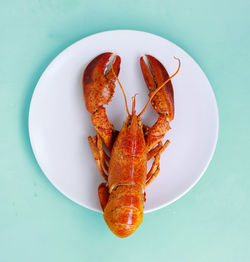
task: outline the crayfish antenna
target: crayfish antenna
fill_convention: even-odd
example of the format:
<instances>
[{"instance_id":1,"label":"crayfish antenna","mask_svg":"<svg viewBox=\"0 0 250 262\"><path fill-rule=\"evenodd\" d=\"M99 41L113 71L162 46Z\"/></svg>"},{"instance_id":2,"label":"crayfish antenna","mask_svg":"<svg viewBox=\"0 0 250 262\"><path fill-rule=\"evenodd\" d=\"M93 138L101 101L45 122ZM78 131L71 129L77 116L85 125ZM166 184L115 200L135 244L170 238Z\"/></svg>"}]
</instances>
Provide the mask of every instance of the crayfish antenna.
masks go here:
<instances>
[{"instance_id":1,"label":"crayfish antenna","mask_svg":"<svg viewBox=\"0 0 250 262\"><path fill-rule=\"evenodd\" d=\"M179 63L178 68L175 73L171 76L160 86L154 91L152 93L150 96L150 97L147 103L143 109L138 115L139 118L145 111L153 98L158 91L160 91L160 89L166 85L174 76L178 74L181 64L180 59L175 57L174 55L174 59L178 60Z\"/></svg>"},{"instance_id":2,"label":"crayfish antenna","mask_svg":"<svg viewBox=\"0 0 250 262\"><path fill-rule=\"evenodd\" d=\"M115 72L113 68L113 62L111 65L112 74L113 73L122 91L124 98L125 103L126 111L129 117L130 114L128 108L126 96L123 88Z\"/></svg>"},{"instance_id":3,"label":"crayfish antenna","mask_svg":"<svg viewBox=\"0 0 250 262\"><path fill-rule=\"evenodd\" d=\"M135 98L137 94L138 96L137 92L132 98L132 114L133 116L136 112L135 107Z\"/></svg>"}]
</instances>

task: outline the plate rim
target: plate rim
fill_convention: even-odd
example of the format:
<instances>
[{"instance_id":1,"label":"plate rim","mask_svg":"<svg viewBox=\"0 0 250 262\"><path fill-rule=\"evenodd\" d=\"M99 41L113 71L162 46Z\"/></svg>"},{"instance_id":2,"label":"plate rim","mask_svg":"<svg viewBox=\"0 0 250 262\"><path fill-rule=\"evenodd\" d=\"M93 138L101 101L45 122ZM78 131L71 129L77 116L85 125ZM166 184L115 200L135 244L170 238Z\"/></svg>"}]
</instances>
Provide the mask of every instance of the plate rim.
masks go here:
<instances>
[{"instance_id":1,"label":"plate rim","mask_svg":"<svg viewBox=\"0 0 250 262\"><path fill-rule=\"evenodd\" d=\"M204 166L201 173L189 187L176 197L169 201L154 208L148 210L144 210L144 214L153 212L160 209L170 205L175 202L186 194L198 183L205 173L214 155L218 141L219 133L219 113L218 106L213 88L205 73L199 63L187 52L178 45L171 41L159 35L140 30L122 29L116 29L112 30L101 31L93 34L91 34L76 41L67 47L57 54L45 68L35 86L30 102L28 114L28 129L30 144L37 163L42 171L44 175L53 186L58 191L62 194L68 199L82 207L84 207L92 211L103 214L103 211L92 207L86 204L82 204L77 200L70 196L65 193L63 189L59 189L57 185L54 184L50 178L46 175L45 168L40 165L39 160L38 154L35 148L34 143L32 136L32 131L31 116L32 106L34 102L34 98L39 88L39 84L42 79L53 65L58 59L61 55L65 55L72 47L76 45L80 42L88 38L94 37L101 34L117 32L130 32L147 34L151 36L160 38L171 43L176 46L182 51L199 67L206 79L209 84L209 89L212 96L211 97L213 101L215 112L216 121L215 136L214 142L211 148L210 154L208 158L207 162Z\"/></svg>"}]
</instances>

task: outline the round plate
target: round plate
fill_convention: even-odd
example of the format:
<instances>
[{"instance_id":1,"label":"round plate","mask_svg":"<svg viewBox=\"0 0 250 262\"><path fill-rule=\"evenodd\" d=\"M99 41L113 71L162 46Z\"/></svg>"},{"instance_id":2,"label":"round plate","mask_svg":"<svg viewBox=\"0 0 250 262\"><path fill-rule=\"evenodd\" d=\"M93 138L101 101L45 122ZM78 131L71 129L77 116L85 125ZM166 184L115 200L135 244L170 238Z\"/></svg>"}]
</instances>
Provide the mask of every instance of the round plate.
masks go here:
<instances>
[{"instance_id":1,"label":"round plate","mask_svg":"<svg viewBox=\"0 0 250 262\"><path fill-rule=\"evenodd\" d=\"M177 56L181 61L181 68L179 74L172 79L175 99L175 117L171 124L172 129L166 134L164 140L169 138L171 142L161 157L160 166L161 171L155 180L146 188L147 200L145 204L145 212L153 211L169 204L182 196L198 181L206 169L211 159L215 149L218 133L218 112L214 94L207 78L196 62L189 55L176 45L161 37L145 32L126 30L116 30L96 34L85 38L70 46L55 58L42 75L35 89L30 106L29 119L29 131L31 143L35 156L43 172L57 189L73 201L85 207L95 211L101 212L97 191L98 186L103 180L99 172L86 138L95 135L95 131L90 120L90 116L85 107L82 90L82 77L83 71L87 65L95 56L108 51L120 55L121 59L121 67L119 78L125 90L130 110L131 110L131 98L136 92L136 109L139 113L148 100L148 91L141 72L139 62L140 56L147 54L153 55L163 63L171 76L176 70L179 63L172 57ZM117 84L113 100L107 107L107 112L110 120L114 125L116 129L120 129L126 117L124 102L121 91ZM144 124L151 125L157 120L157 115L150 106L142 117ZM151 161L147 165L150 168Z\"/></svg>"}]
</instances>

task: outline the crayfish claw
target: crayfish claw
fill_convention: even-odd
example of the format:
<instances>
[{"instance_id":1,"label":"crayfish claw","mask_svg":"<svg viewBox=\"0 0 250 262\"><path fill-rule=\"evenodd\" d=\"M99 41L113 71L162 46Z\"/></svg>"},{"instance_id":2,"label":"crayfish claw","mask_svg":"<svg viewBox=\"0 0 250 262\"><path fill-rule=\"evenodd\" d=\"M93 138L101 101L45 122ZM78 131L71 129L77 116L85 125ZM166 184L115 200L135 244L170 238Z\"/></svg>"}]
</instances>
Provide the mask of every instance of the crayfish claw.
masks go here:
<instances>
[{"instance_id":1,"label":"crayfish claw","mask_svg":"<svg viewBox=\"0 0 250 262\"><path fill-rule=\"evenodd\" d=\"M119 75L120 67L121 59L117 54L112 62L111 61L110 68L107 68L107 70L106 77L108 81L113 81L114 83L116 79L115 76L116 75L117 76ZM113 69L112 71L111 67L112 65ZM114 76L114 72L115 74Z\"/></svg>"},{"instance_id":2,"label":"crayfish claw","mask_svg":"<svg viewBox=\"0 0 250 262\"><path fill-rule=\"evenodd\" d=\"M83 74L83 79L82 83L83 87L83 92L85 103L87 110L92 114L91 119L94 126L97 132L101 137L107 148L111 149L115 136L113 130L113 126L110 122L106 114L106 110L104 106L109 103L114 93L116 77L112 71L118 76L120 68L120 64L121 60L119 56L114 57L114 63L109 61L113 55L110 51L99 55L92 60L88 65L85 70ZM110 63L113 63L113 71L110 67Z\"/></svg>"},{"instance_id":3,"label":"crayfish claw","mask_svg":"<svg viewBox=\"0 0 250 262\"><path fill-rule=\"evenodd\" d=\"M109 60L114 53L108 52L100 55L95 58L89 63L84 72L83 77L83 91L86 107L88 111L92 114L101 106L108 104L112 97L114 93L115 86L114 81L115 83L115 76L111 77L110 70L106 75L105 73ZM114 64L115 71L119 74L120 62L120 58L116 55L116 60Z\"/></svg>"},{"instance_id":4,"label":"crayfish claw","mask_svg":"<svg viewBox=\"0 0 250 262\"><path fill-rule=\"evenodd\" d=\"M150 55L146 55L147 60L149 65L149 68L142 57L140 59L140 64L144 79L148 88L150 92L149 95L165 82L170 77L164 66L154 57ZM166 115L169 121L173 120L174 116L174 94L172 84L170 80L154 97L151 102L154 109L157 113L161 114Z\"/></svg>"}]
</instances>

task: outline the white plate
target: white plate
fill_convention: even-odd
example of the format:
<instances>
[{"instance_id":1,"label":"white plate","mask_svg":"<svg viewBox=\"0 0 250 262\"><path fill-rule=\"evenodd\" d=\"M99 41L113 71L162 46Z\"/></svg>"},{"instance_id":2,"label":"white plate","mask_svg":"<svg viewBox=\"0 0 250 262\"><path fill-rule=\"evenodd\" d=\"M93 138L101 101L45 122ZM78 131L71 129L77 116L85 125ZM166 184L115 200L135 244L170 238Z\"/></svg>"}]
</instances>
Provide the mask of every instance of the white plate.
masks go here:
<instances>
[{"instance_id":1,"label":"white plate","mask_svg":"<svg viewBox=\"0 0 250 262\"><path fill-rule=\"evenodd\" d=\"M128 100L129 106L131 110L131 97L136 93L140 94L136 97L136 106L137 112L141 111L148 98L148 91L142 76L139 63L140 55L151 54L161 61L171 76L177 68L178 63L172 56L180 57L182 65L179 74L172 80L175 97L175 118L171 123L172 129L166 134L165 138L172 141L161 158L160 166L161 170L158 176L151 185L146 188L147 200L145 207L145 212L153 211L169 204L179 198L194 186L206 169L211 159L215 149L218 133L218 112L214 94L207 78L196 62L189 55L176 45L165 39L155 35L144 32L127 30L116 30L96 34L85 38L70 46L55 58L42 75L35 89L30 106L29 119L29 131L31 143L35 156L43 172L57 189L73 201L89 209L101 212L97 192L98 185L103 182L92 155L87 139L89 135L95 136L95 131L90 120L90 115L85 108L81 83L83 70L92 59L101 53L109 51L119 54L122 60L119 78L125 90ZM126 117L123 98L119 87L117 85L114 98L107 108L108 114L111 121L119 129ZM157 117L150 105L143 117L145 124L153 124Z\"/></svg>"}]
</instances>

